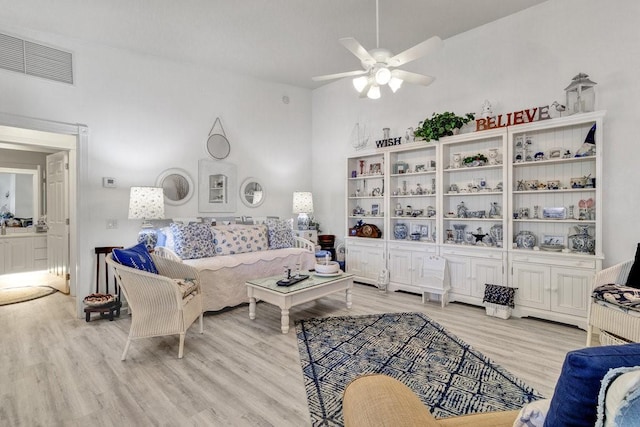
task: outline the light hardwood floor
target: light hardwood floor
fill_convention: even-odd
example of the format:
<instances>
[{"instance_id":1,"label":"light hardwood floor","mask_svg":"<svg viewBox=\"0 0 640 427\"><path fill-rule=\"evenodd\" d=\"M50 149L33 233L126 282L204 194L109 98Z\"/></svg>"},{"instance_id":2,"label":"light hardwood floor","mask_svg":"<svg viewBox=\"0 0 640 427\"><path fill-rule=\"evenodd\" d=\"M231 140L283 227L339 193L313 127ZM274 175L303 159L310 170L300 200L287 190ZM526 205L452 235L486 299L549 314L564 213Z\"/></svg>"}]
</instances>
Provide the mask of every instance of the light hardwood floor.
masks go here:
<instances>
[{"instance_id":1,"label":"light hardwood floor","mask_svg":"<svg viewBox=\"0 0 640 427\"><path fill-rule=\"evenodd\" d=\"M135 426L158 425L183 426L309 426L310 422L294 327L286 334L280 333L280 309L265 303L258 304L256 320L249 320L247 305L218 313L205 315L205 334L197 334L197 323L187 332L184 359L178 360L178 336L134 340L124 363L120 360L131 320L125 314L115 321L95 320L89 323L74 317L74 299L59 293L50 296L23 303L0 307L1 342L0 357L0 425L23 426ZM566 352L584 346L586 333L578 328L532 319L500 319L486 316L482 308L453 303L442 309L436 301L423 305L419 296L402 293L381 294L373 287L356 284L353 293L353 308L347 310L343 294L337 294L290 309L291 322L303 318L393 312L422 312L545 395L551 397Z\"/></svg>"}]
</instances>

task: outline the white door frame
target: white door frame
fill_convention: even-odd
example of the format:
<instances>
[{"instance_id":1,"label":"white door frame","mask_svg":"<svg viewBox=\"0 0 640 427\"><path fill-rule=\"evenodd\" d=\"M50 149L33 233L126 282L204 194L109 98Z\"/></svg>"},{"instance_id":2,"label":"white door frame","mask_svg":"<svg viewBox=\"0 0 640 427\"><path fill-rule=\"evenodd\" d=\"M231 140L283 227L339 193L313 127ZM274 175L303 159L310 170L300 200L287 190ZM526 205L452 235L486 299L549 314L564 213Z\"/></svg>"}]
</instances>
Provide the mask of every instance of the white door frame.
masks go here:
<instances>
[{"instance_id":1,"label":"white door frame","mask_svg":"<svg viewBox=\"0 0 640 427\"><path fill-rule=\"evenodd\" d=\"M67 150L69 154L69 186L70 254L70 294L75 297L78 292L78 283L91 283L90 268L82 269L83 265L91 266L90 259L91 253L87 237L80 240L81 236L88 236L88 222L86 210L79 209L80 201L86 193L85 185L88 181L88 128L84 125L50 121L8 114L0 112L0 147L32 150L47 149ZM78 318L83 317L83 305L81 299L76 298L76 312Z\"/></svg>"}]
</instances>

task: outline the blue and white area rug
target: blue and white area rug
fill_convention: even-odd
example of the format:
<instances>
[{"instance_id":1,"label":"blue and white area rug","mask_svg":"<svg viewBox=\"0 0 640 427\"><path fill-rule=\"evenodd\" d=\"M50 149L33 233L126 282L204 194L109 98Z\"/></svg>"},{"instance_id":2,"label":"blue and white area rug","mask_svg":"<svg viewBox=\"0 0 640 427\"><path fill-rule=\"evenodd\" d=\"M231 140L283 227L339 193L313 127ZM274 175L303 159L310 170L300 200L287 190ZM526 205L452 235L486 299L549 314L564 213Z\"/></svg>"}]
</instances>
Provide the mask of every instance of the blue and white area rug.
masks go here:
<instances>
[{"instance_id":1,"label":"blue and white area rug","mask_svg":"<svg viewBox=\"0 0 640 427\"><path fill-rule=\"evenodd\" d=\"M312 424L316 426L343 426L342 395L347 384L353 379L363 374L382 373L398 379L414 391L437 418L481 412L520 409L524 404L542 398L540 394L420 312L309 319L296 322L297 339Z\"/></svg>"}]
</instances>

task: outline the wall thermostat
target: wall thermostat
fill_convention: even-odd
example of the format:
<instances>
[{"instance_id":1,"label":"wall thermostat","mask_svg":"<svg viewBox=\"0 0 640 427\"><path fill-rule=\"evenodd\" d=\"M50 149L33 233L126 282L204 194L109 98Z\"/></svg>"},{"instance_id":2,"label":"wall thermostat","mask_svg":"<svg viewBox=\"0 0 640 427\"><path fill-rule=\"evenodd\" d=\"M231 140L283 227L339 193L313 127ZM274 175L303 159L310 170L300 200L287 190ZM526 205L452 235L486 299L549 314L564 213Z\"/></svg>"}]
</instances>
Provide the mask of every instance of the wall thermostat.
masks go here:
<instances>
[{"instance_id":1,"label":"wall thermostat","mask_svg":"<svg viewBox=\"0 0 640 427\"><path fill-rule=\"evenodd\" d=\"M117 187L115 178L107 177L103 177L103 187L108 188L113 188Z\"/></svg>"}]
</instances>

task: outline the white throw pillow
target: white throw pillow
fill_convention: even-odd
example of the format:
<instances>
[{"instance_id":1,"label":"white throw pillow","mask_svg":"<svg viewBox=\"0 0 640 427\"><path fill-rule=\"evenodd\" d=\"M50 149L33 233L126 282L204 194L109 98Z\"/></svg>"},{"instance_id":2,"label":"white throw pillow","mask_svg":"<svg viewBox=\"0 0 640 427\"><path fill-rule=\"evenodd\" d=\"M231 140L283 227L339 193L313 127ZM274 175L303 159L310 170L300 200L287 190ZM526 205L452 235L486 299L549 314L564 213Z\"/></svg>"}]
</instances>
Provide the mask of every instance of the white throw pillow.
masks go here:
<instances>
[{"instance_id":1,"label":"white throw pillow","mask_svg":"<svg viewBox=\"0 0 640 427\"><path fill-rule=\"evenodd\" d=\"M540 399L532 402L524 406L519 413L512 427L543 427L548 410L550 405L551 399Z\"/></svg>"}]
</instances>

